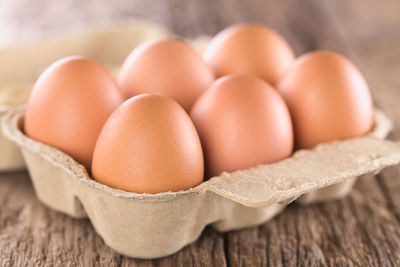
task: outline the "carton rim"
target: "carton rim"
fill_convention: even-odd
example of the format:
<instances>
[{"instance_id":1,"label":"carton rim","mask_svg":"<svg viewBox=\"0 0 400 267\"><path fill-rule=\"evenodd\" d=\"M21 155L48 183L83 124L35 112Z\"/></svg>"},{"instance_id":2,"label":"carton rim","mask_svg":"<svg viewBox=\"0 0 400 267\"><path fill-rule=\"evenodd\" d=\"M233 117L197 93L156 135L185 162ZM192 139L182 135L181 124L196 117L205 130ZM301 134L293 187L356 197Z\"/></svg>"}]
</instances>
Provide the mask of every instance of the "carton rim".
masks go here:
<instances>
[{"instance_id":1,"label":"carton rim","mask_svg":"<svg viewBox=\"0 0 400 267\"><path fill-rule=\"evenodd\" d=\"M91 178L85 168L71 157L58 149L34 140L25 135L21 129L24 115L26 108L26 104L15 108L10 108L8 112L4 115L2 125L4 135L19 146L30 150L31 152L43 157L53 165L60 168L69 173L77 180L81 183L104 193L108 193L116 197L149 202L170 201L192 194L204 194L209 191L244 205L254 207L264 206L275 202L282 203L290 202L305 193L344 181L348 178L365 174L367 169L372 169L377 165L381 165L388 166L398 162L397 158L384 164L377 159L366 164L372 165L372 168L366 166L349 171L350 174L334 179L325 182L323 186L319 185L312 181L301 184L297 189L295 195L289 194L282 198L283 192L289 192L291 188L287 188L282 190L274 188L274 193L269 196L266 200L262 201L257 200L253 201L249 199L220 188L216 184L223 182L221 179L226 180L231 179L230 175L239 175L249 170L281 163L294 158L301 157L306 153L311 153L319 150L326 146L343 143L349 140L355 140L365 138L372 138L383 139L392 128L392 123L382 111L375 109L374 114L375 121L374 128L365 136L357 137L344 140L339 140L321 144L312 149L304 149L296 151L289 157L276 163L267 164L263 164L244 170L240 170L229 173L223 172L219 176L213 177L192 188L175 192L165 192L154 194L128 192L110 187L100 183Z\"/></svg>"}]
</instances>

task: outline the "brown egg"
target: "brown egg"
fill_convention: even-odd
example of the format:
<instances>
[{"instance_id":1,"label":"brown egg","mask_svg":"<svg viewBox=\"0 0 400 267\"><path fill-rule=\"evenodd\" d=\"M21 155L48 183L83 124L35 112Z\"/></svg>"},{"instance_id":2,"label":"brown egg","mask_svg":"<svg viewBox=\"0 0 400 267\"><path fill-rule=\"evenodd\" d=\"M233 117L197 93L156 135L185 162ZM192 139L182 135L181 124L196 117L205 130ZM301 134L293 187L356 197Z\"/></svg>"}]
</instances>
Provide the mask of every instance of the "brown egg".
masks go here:
<instances>
[{"instance_id":1,"label":"brown egg","mask_svg":"<svg viewBox=\"0 0 400 267\"><path fill-rule=\"evenodd\" d=\"M261 164L274 162L286 158L291 154L293 145L293 135L291 121L287 107L278 92L263 80L252 76L244 75L231 75L219 79L197 100L190 113L192 119L199 133L205 155L206 169L207 175L211 177L219 174L224 171L230 172L255 166Z\"/></svg>"},{"instance_id":2,"label":"brown egg","mask_svg":"<svg viewBox=\"0 0 400 267\"><path fill-rule=\"evenodd\" d=\"M126 96L131 97L138 94L147 93L161 95L170 97L177 101L185 110L189 110L193 103L204 90L215 80L215 76L211 69L193 49L189 45L182 41L175 39L166 39L166 40L146 42L136 48L127 58L123 64L118 79Z\"/></svg>"},{"instance_id":3,"label":"brown egg","mask_svg":"<svg viewBox=\"0 0 400 267\"><path fill-rule=\"evenodd\" d=\"M96 145L93 160L93 175L95 180L111 187L137 193L155 193L184 190L195 186L203 182L204 166L201 144L197 133L187 113L174 101L167 97L146 94L131 98L118 108L110 117L103 128Z\"/></svg>"},{"instance_id":4,"label":"brown egg","mask_svg":"<svg viewBox=\"0 0 400 267\"><path fill-rule=\"evenodd\" d=\"M266 27L255 24L236 24L224 30L215 36L203 53L203 57L214 70L218 77L230 74L246 74L259 76L269 83L275 85L295 60L294 53L286 41L276 32Z\"/></svg>"},{"instance_id":5,"label":"brown egg","mask_svg":"<svg viewBox=\"0 0 400 267\"><path fill-rule=\"evenodd\" d=\"M78 162L82 164L89 170L90 169L95 143L103 125L109 116L124 100L122 93L115 81L102 65L83 57L68 57L57 61L48 68L39 78L34 87L28 103L25 119L25 132L31 138L59 149L70 155Z\"/></svg>"},{"instance_id":6,"label":"brown egg","mask_svg":"<svg viewBox=\"0 0 400 267\"><path fill-rule=\"evenodd\" d=\"M344 57L336 53L325 51L317 51L301 56L280 83L278 89L286 101L292 116L294 127L296 148L310 148L320 143L364 135L373 127L373 106L368 86L362 75L354 65Z\"/></svg>"}]
</instances>

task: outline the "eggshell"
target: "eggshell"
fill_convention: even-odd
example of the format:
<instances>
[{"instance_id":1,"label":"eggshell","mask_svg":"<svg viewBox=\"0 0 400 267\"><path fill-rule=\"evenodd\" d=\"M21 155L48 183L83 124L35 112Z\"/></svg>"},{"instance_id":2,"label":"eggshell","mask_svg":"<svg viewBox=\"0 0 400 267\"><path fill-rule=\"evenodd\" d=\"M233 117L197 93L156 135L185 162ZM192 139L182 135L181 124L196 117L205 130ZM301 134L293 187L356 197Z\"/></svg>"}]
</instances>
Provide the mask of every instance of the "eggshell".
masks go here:
<instances>
[{"instance_id":1,"label":"eggshell","mask_svg":"<svg viewBox=\"0 0 400 267\"><path fill-rule=\"evenodd\" d=\"M124 100L122 92L114 80L104 67L92 60L82 57L67 57L57 61L48 68L38 79L32 91L27 107L24 127L27 135L36 140L59 149L70 155L89 170L96 141L102 127L108 117Z\"/></svg>"},{"instance_id":2,"label":"eggshell","mask_svg":"<svg viewBox=\"0 0 400 267\"><path fill-rule=\"evenodd\" d=\"M288 106L293 120L296 148L309 148L321 143L338 139L344 139L366 134L373 127L373 108L372 101L368 86L362 75L354 65L346 58L336 53L327 51L315 51L300 57L280 83L278 87Z\"/></svg>"},{"instance_id":3,"label":"eggshell","mask_svg":"<svg viewBox=\"0 0 400 267\"><path fill-rule=\"evenodd\" d=\"M197 100L190 113L191 117L200 136L205 154L207 176L215 176L224 171L230 172L255 166L261 164L274 162L286 158L291 154L293 146L293 136L291 120L286 105L277 91L261 79L246 75L231 75L219 79Z\"/></svg>"},{"instance_id":4,"label":"eggshell","mask_svg":"<svg viewBox=\"0 0 400 267\"><path fill-rule=\"evenodd\" d=\"M173 39L166 39L159 41L152 41L146 42L134 49L124 62L121 69L118 80L126 96L131 97L138 94L147 93L156 94L170 97L177 101L185 110L189 110L193 103L204 90L215 80L215 76L211 69L195 51L187 44L181 40Z\"/></svg>"},{"instance_id":5,"label":"eggshell","mask_svg":"<svg viewBox=\"0 0 400 267\"><path fill-rule=\"evenodd\" d=\"M236 24L224 30L214 37L203 53L203 57L214 70L218 77L230 74L249 74L259 76L274 86L295 60L294 53L289 45L278 33L271 29L257 24Z\"/></svg>"},{"instance_id":6,"label":"eggshell","mask_svg":"<svg viewBox=\"0 0 400 267\"><path fill-rule=\"evenodd\" d=\"M93 161L93 175L95 180L111 187L137 193L155 193L185 190L200 184L203 180L204 166L202 150L199 137L189 116L176 102L167 97L152 95L139 95L128 100L113 113L106 123L100 135L95 149Z\"/></svg>"}]
</instances>

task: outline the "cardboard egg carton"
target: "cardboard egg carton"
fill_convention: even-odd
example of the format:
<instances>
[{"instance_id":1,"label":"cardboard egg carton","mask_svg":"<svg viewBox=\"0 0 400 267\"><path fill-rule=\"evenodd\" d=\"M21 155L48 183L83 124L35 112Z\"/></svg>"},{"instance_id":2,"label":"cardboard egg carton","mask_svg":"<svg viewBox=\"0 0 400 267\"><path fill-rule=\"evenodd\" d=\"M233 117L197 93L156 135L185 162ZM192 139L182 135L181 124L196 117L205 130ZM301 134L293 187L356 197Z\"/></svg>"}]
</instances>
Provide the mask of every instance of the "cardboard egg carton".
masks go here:
<instances>
[{"instance_id":1,"label":"cardboard egg carton","mask_svg":"<svg viewBox=\"0 0 400 267\"><path fill-rule=\"evenodd\" d=\"M3 118L2 125L4 135L21 148L38 198L46 205L56 210L77 218L88 217L96 230L108 245L121 254L138 258L156 258L172 254L197 239L206 225L210 225L219 231L227 231L257 225L265 222L283 210L289 202L296 200L304 203L308 203L341 197L348 193L357 178L366 174L379 172L382 168L400 163L400 142L387 141L383 139L391 129L391 122L381 111L375 110L375 128L366 136L322 144L310 150L299 150L290 157L281 161L231 173L223 173L189 190L154 194L137 194L114 189L93 180L88 174L85 168L63 152L29 138L23 133L23 123L25 107L19 107L8 112Z\"/></svg>"},{"instance_id":2,"label":"cardboard egg carton","mask_svg":"<svg viewBox=\"0 0 400 267\"><path fill-rule=\"evenodd\" d=\"M27 101L32 85L32 83L10 83L2 85L0 89L0 120L11 108ZM21 169L25 167L25 164L21 153L17 146L4 137L0 129L0 171L11 171Z\"/></svg>"}]
</instances>

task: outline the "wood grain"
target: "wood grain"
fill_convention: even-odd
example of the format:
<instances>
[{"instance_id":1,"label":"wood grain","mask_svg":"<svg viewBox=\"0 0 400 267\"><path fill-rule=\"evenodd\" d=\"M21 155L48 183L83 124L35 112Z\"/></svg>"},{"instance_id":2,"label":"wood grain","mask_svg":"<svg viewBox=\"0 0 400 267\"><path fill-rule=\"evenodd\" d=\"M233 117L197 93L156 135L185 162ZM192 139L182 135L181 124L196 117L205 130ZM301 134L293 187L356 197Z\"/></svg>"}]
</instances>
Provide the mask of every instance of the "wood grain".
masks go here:
<instances>
[{"instance_id":1,"label":"wood grain","mask_svg":"<svg viewBox=\"0 0 400 267\"><path fill-rule=\"evenodd\" d=\"M400 167L385 168L377 177L369 176L359 180L351 194L343 200L307 206L290 205L287 210L262 226L221 234L207 228L198 241L172 256L152 261L132 259L120 256L107 247L87 220L75 220L46 208L36 199L26 172L0 174L0 266L65 266L224 266L400 266ZM200 34L215 34L224 27L239 21L250 21L261 22L278 30L290 41L297 55L316 49L331 49L342 53L352 59L365 75L373 93L375 104L384 109L395 122L395 128L389 138L400 140L400 50L400 15L400 2L395 0L381 1L330 1L326 0L294 1L233 0L203 1L187 1L171 0L149 3L145 1L117 1L112 3L105 1L59 1L41 0L43 8L38 8L38 1L18 0L3 0L0 22L7 27L7 40L21 40L62 31L83 25L120 18L141 17L165 24L179 34L190 37Z\"/></svg>"}]
</instances>

